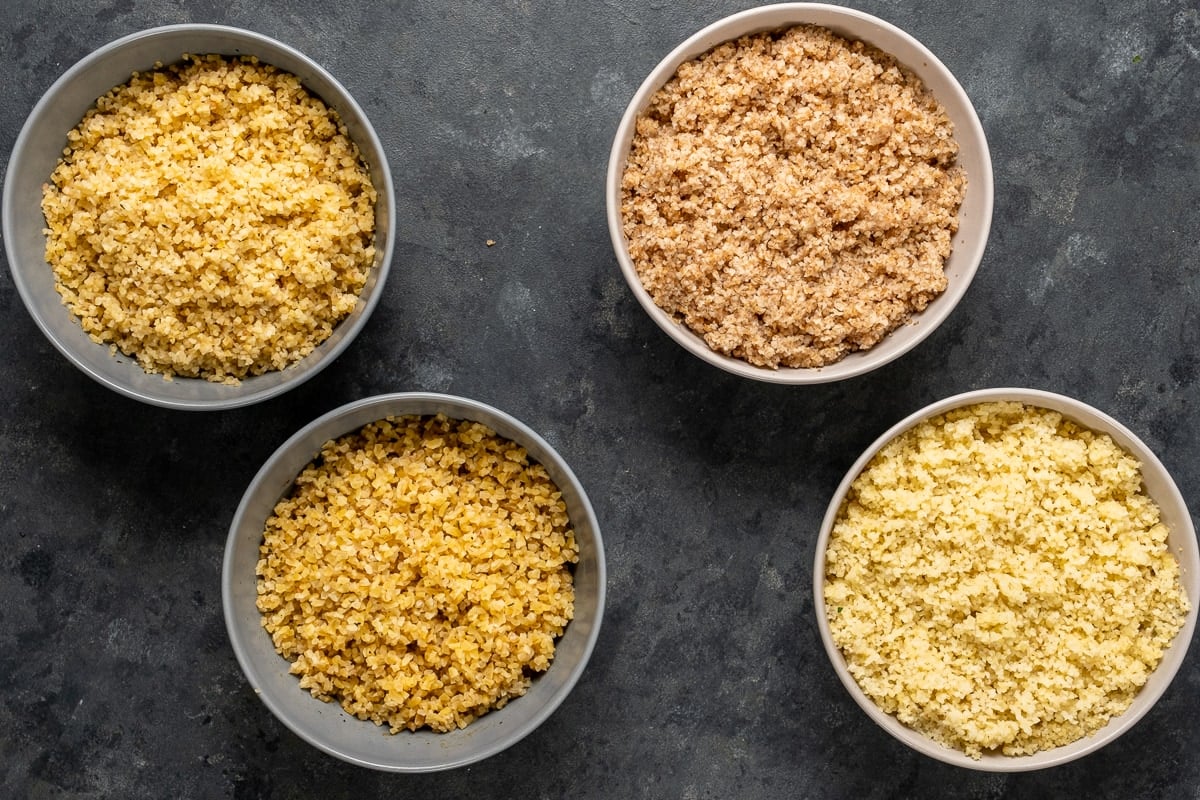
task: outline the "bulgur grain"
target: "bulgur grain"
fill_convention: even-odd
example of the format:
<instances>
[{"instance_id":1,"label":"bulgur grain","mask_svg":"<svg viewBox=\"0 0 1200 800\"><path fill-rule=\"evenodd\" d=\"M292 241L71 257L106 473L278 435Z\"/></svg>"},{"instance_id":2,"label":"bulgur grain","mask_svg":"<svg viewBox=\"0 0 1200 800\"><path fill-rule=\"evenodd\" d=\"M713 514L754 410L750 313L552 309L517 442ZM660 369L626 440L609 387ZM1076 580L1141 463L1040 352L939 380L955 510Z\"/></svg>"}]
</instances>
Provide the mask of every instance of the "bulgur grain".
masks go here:
<instances>
[{"instance_id":1,"label":"bulgur grain","mask_svg":"<svg viewBox=\"0 0 1200 800\"><path fill-rule=\"evenodd\" d=\"M140 74L102 96L68 137L68 147L43 190L42 208L47 222L46 260L53 268L59 293L91 338L136 358L145 371L235 383L241 378L281 369L310 353L355 306L374 259L374 188L357 150L336 114L301 85L298 77L252 59L206 55Z\"/></svg>"},{"instance_id":2,"label":"bulgur grain","mask_svg":"<svg viewBox=\"0 0 1200 800\"><path fill-rule=\"evenodd\" d=\"M827 550L824 596L831 632L860 688L885 712L939 742L977 758L986 751L1021 756L1069 743L1091 734L1126 710L1184 623L1189 606L1157 507L1141 486L1140 465L1108 436L1079 427L1057 412L1012 402L995 402L957 409L914 427L884 447L854 481L832 530Z\"/></svg>"},{"instance_id":3,"label":"bulgur grain","mask_svg":"<svg viewBox=\"0 0 1200 800\"><path fill-rule=\"evenodd\" d=\"M543 467L530 459L524 449L478 423L437 417L391 417L324 445L318 458L297 477L293 493L278 503L266 526L258 567L258 606L277 650L290 661L301 686L322 700L338 700L348 713L398 730L427 727L442 732L453 730L525 693L534 673L547 670L554 656L555 641L574 614L574 590L570 565L579 559L564 500Z\"/></svg>"},{"instance_id":4,"label":"bulgur grain","mask_svg":"<svg viewBox=\"0 0 1200 800\"><path fill-rule=\"evenodd\" d=\"M816 26L802 25L779 32L752 35L722 45L682 65L639 117L622 181L622 220L631 258L653 302L704 339L712 350L764 367L820 367L872 346L946 289L945 267L967 178L956 164L958 149L947 113L917 77L884 52Z\"/></svg>"}]
</instances>

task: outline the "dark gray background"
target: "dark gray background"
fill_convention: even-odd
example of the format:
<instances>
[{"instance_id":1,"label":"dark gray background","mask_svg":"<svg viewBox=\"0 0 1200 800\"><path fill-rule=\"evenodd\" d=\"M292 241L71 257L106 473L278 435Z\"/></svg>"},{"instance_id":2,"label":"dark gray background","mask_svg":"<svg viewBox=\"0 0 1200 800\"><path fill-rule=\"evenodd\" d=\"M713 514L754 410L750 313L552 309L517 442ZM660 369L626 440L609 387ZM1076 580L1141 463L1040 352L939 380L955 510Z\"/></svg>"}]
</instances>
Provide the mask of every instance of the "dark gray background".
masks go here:
<instances>
[{"instance_id":1,"label":"dark gray background","mask_svg":"<svg viewBox=\"0 0 1200 800\"><path fill-rule=\"evenodd\" d=\"M1005 777L960 770L912 753L875 727L839 685L819 644L810 596L814 540L830 494L858 453L893 422L924 404L964 390L1013 384L1070 394L1119 418L1160 454L1188 499L1200 492L1197 294L1200 263L1200 15L1193 0L990 2L867 0L856 5L910 31L949 65L974 101L990 140L997 184L992 240L973 286L946 324L911 353L873 374L835 385L789 388L735 379L687 354L650 323L621 279L605 230L603 176L616 121L642 78L678 41L748 2L435 2L8 1L0 15L0 146L6 161L23 120L44 90L77 59L118 36L166 22L225 22L271 35L317 59L358 98L383 138L398 187L398 247L382 303L360 337L332 367L291 394L245 410L200 414L145 407L93 384L47 344L23 308L6 268L0 275L0 797L732 797L1199 797L1200 656L1194 652L1156 710L1101 753L1050 771ZM423 776L386 775L352 767L314 750L276 722L243 681L224 631L218 581L226 529L245 485L278 443L316 416L354 398L398 390L441 390L497 405L536 428L572 463L597 508L609 556L609 609L592 663L574 692L542 728L506 752L464 770Z\"/></svg>"}]
</instances>

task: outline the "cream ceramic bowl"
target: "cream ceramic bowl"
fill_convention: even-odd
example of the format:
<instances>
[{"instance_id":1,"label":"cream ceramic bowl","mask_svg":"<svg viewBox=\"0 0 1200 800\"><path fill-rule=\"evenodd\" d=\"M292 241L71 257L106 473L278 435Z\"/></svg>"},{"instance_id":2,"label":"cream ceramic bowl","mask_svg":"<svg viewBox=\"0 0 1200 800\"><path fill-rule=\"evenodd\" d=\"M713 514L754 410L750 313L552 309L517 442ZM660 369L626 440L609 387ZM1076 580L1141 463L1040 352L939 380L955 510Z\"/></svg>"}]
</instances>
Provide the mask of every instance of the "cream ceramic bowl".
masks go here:
<instances>
[{"instance_id":1,"label":"cream ceramic bowl","mask_svg":"<svg viewBox=\"0 0 1200 800\"><path fill-rule=\"evenodd\" d=\"M48 90L30 113L14 145L3 190L2 221L7 258L17 290L37 325L58 350L87 375L114 391L152 405L191 410L207 410L244 406L274 397L306 381L334 360L358 334L378 302L390 264L394 243L394 187L383 146L362 109L345 89L320 65L291 47L255 32L217 25L187 24L155 28L130 35L99 48L66 71ZM337 112L360 151L376 190L376 260L356 307L312 353L283 370L247 378L234 387L193 378L165 378L145 373L133 358L110 354L109 347L91 340L55 291L53 272L45 260L45 220L41 211L42 185L49 180L67 142L67 135L102 94L129 80L132 73L179 61L184 54L251 55L299 77L305 86Z\"/></svg>"},{"instance_id":2,"label":"cream ceramic bowl","mask_svg":"<svg viewBox=\"0 0 1200 800\"><path fill-rule=\"evenodd\" d=\"M691 353L711 364L742 377L783 384L812 384L841 380L873 370L901 356L931 334L944 321L964 295L982 259L988 237L993 209L993 174L985 134L969 98L949 70L928 49L910 35L887 22L857 10L825 4L789 3L749 9L715 22L684 41L656 66L633 96L619 124L610 155L606 184L607 220L612 243L623 275L642 308L664 332ZM630 256L621 218L621 183L637 120L654 95L673 75L680 64L695 58L722 43L749 34L790 27L800 24L817 24L849 39L862 40L888 53L919 76L947 110L960 148L959 162L967 174L967 190L959 215L959 226L946 267L949 285L929 306L869 350L853 353L837 363L819 368L762 368L712 351L704 340L657 306L643 286Z\"/></svg>"},{"instance_id":3,"label":"cream ceramic bowl","mask_svg":"<svg viewBox=\"0 0 1200 800\"><path fill-rule=\"evenodd\" d=\"M300 737L326 753L361 766L392 772L427 772L463 766L499 753L531 733L560 706L582 675L599 634L606 596L606 564L598 521L582 485L561 456L533 430L506 413L476 401L440 394L407 393L376 396L343 406L315 420L278 448L252 480L237 510L228 535L222 574L222 594L226 626L236 657L254 691L273 714ZM437 415L476 421L524 447L533 459L542 464L563 494L579 548L579 560L574 569L575 614L556 646L551 668L535 677L528 693L450 733L436 733L425 730L389 734L387 729L349 715L337 704L315 700L289 672L290 663L277 653L256 606L257 592L256 566L267 520L274 507L326 441L354 431L367 424L394 415Z\"/></svg>"},{"instance_id":4,"label":"cream ceramic bowl","mask_svg":"<svg viewBox=\"0 0 1200 800\"><path fill-rule=\"evenodd\" d=\"M1098 750L1124 733L1148 712L1168 687L1184 660L1200 609L1200 553L1191 516L1180 492L1160 460L1137 436L1111 417L1078 400L1048 392L1016 388L999 388L975 391L950 397L913 413L885 432L858 458L839 485L829 505L818 536L814 566L814 606L821 638L837 675L856 703L882 728L912 749L944 762L980 771L1013 772L1036 770L1066 763ZM858 686L830 632L823 592L827 549L833 527L852 482L885 445L917 424L956 408L993 401L1019 401L1030 406L1057 411L1087 429L1106 434L1141 463L1145 490L1160 508L1162 521L1169 527L1168 546L1180 563L1182 584L1191 606L1186 621L1130 708L1089 737L1056 748L1025 756L984 755L978 760L940 744L902 724L897 718L883 712Z\"/></svg>"}]
</instances>

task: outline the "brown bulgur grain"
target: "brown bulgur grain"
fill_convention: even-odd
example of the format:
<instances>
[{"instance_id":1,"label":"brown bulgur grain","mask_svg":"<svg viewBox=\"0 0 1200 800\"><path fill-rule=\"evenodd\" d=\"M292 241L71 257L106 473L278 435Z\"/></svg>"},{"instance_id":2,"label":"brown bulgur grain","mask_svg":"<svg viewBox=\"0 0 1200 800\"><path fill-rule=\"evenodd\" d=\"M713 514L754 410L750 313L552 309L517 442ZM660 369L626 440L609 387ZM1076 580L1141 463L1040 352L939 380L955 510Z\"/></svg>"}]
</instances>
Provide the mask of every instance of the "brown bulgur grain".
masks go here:
<instances>
[{"instance_id":1,"label":"brown bulgur grain","mask_svg":"<svg viewBox=\"0 0 1200 800\"><path fill-rule=\"evenodd\" d=\"M279 502L267 524L258 567L258 606L278 651L292 662L301 685L321 700L338 700L347 712L396 730L426 727L442 732L466 726L471 720L525 693L533 674L549 668L556 642L574 613L574 590L570 566L579 556L562 496L542 466L530 460L524 449L478 423L452 420L440 416L390 418L328 443L297 479L292 495Z\"/></svg>"},{"instance_id":2,"label":"brown bulgur grain","mask_svg":"<svg viewBox=\"0 0 1200 800\"><path fill-rule=\"evenodd\" d=\"M230 59L210 54L140 74L101 97L68 138L68 147L44 189L42 206L47 222L46 260L54 269L57 290L90 337L134 357L145 371L235 383L239 378L281 369L310 353L354 307L374 260L374 207L377 195L356 148L335 113L302 86L297 77L251 58Z\"/></svg>"},{"instance_id":3,"label":"brown bulgur grain","mask_svg":"<svg viewBox=\"0 0 1200 800\"><path fill-rule=\"evenodd\" d=\"M639 117L622 183L622 219L631 257L644 286L656 304L702 337L712 350L764 367L820 367L872 346L946 289L944 269L967 180L956 162L958 150L946 112L916 76L880 50L804 24L779 32L749 35L682 64Z\"/></svg>"},{"instance_id":4,"label":"brown bulgur grain","mask_svg":"<svg viewBox=\"0 0 1200 800\"><path fill-rule=\"evenodd\" d=\"M831 633L858 685L882 710L937 741L977 758L984 752L1022 755L1070 743L1093 733L1127 709L1183 625L1189 606L1156 504L1143 490L1139 463L1106 435L1085 429L1048 410L1005 401L957 409L916 426L884 447L852 484L827 544L824 596Z\"/></svg>"}]
</instances>

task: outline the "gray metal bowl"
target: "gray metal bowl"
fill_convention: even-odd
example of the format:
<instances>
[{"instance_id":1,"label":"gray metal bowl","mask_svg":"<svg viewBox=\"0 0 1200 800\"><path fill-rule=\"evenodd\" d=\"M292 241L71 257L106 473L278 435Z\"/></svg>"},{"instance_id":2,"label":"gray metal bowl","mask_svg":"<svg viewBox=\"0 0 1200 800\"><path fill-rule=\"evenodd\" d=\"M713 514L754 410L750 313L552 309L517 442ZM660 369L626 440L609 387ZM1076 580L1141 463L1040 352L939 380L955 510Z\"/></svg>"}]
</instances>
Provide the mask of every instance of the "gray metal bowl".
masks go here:
<instances>
[{"instance_id":1,"label":"gray metal bowl","mask_svg":"<svg viewBox=\"0 0 1200 800\"><path fill-rule=\"evenodd\" d=\"M4 186L2 220L6 252L13 279L25 305L44 334L70 361L98 382L126 396L157 406L197 410L239 407L271 398L311 378L341 353L362 328L381 294L394 246L394 187L383 147L362 109L336 80L318 64L292 48L260 34L218 25L188 24L156 28L123 37L91 53L64 73L33 108L14 145ZM376 208L376 261L355 310L335 328L334 333L308 356L283 370L245 379L234 387L192 378L165 378L145 373L133 358L110 354L109 348L90 339L55 290L52 271L45 259L45 220L40 207L42 191L65 147L68 134L101 95L129 80L132 73L179 61L184 54L256 55L261 61L292 73L339 114L359 149L378 193Z\"/></svg>"},{"instance_id":2,"label":"gray metal bowl","mask_svg":"<svg viewBox=\"0 0 1200 800\"><path fill-rule=\"evenodd\" d=\"M441 394L409 393L376 396L346 405L315 420L284 443L268 460L249 485L233 519L224 556L222 586L225 621L235 654L252 688L272 712L295 733L319 749L353 764L393 772L428 772L466 765L496 754L531 733L562 703L582 674L598 636L605 603L606 581L605 560L598 521L582 486L561 456L533 430L504 412L475 401ZM314 699L288 671L291 664L276 652L257 608L256 565L267 519L276 504L325 442L391 415L437 414L480 422L525 448L531 457L543 465L562 492L579 546L579 560L575 568L575 615L558 642L550 669L535 678L527 694L455 731L441 734L426 730L389 734L387 728L352 717L336 704Z\"/></svg>"}]
</instances>

